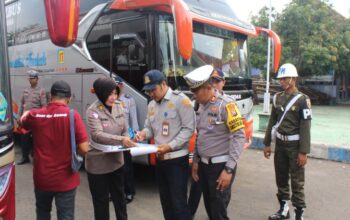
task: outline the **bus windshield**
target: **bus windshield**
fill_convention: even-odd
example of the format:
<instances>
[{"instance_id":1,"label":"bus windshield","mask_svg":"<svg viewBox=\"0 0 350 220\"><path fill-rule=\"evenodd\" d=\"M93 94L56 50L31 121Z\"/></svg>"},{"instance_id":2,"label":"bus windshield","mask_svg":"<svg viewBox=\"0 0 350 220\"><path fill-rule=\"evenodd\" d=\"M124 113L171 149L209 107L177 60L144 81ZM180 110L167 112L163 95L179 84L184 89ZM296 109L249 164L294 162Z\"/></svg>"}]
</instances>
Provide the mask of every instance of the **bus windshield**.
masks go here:
<instances>
[{"instance_id":1,"label":"bus windshield","mask_svg":"<svg viewBox=\"0 0 350 220\"><path fill-rule=\"evenodd\" d=\"M193 44L193 50L191 60L184 60L180 55L177 49L176 42L175 27L172 18L169 16L160 15L159 18L159 56L160 68L166 75L171 87L181 90L187 90L188 88L182 77L185 74L200 66L208 64L213 65L214 67L222 69L225 75L225 79L229 82L236 78L249 78L247 57L246 36L242 35L223 29L199 23L194 23Z\"/></svg>"},{"instance_id":2,"label":"bus windshield","mask_svg":"<svg viewBox=\"0 0 350 220\"><path fill-rule=\"evenodd\" d=\"M11 111L11 102L9 102L10 95L9 88L8 77L7 54L7 46L5 36L6 36L4 27L6 26L4 25L0 25L0 80L0 133L2 133L7 131L12 128ZM3 22L3 16L0 21Z\"/></svg>"}]
</instances>

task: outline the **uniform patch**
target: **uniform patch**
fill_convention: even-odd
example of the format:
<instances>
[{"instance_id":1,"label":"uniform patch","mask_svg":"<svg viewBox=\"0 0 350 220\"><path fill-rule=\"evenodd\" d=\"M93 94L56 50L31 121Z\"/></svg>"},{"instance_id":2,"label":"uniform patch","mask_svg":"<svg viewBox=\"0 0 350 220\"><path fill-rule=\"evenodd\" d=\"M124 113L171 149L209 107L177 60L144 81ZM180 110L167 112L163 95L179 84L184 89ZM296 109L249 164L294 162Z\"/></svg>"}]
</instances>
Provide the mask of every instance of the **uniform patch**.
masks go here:
<instances>
[{"instance_id":1,"label":"uniform patch","mask_svg":"<svg viewBox=\"0 0 350 220\"><path fill-rule=\"evenodd\" d=\"M212 106L211 109L211 110L214 114L217 110L217 107L216 106Z\"/></svg>"},{"instance_id":2,"label":"uniform patch","mask_svg":"<svg viewBox=\"0 0 350 220\"><path fill-rule=\"evenodd\" d=\"M169 134L169 123L167 122L163 122L162 125L162 135L164 136L168 136Z\"/></svg>"},{"instance_id":3,"label":"uniform patch","mask_svg":"<svg viewBox=\"0 0 350 220\"><path fill-rule=\"evenodd\" d=\"M306 99L306 103L308 108L311 109L311 103L310 99Z\"/></svg>"},{"instance_id":4,"label":"uniform patch","mask_svg":"<svg viewBox=\"0 0 350 220\"><path fill-rule=\"evenodd\" d=\"M170 102L168 105L168 109L174 109L175 106L173 102Z\"/></svg>"},{"instance_id":5,"label":"uniform patch","mask_svg":"<svg viewBox=\"0 0 350 220\"><path fill-rule=\"evenodd\" d=\"M228 128L231 133L235 132L240 129L245 127L240 113L237 107L234 103L230 103L226 105L227 115L226 124Z\"/></svg>"},{"instance_id":6,"label":"uniform patch","mask_svg":"<svg viewBox=\"0 0 350 220\"><path fill-rule=\"evenodd\" d=\"M151 82L149 77L147 76L145 76L144 79L144 84L149 84Z\"/></svg>"},{"instance_id":7,"label":"uniform patch","mask_svg":"<svg viewBox=\"0 0 350 220\"><path fill-rule=\"evenodd\" d=\"M186 98L182 100L182 105L188 108L188 107L192 107L192 105L191 101L187 98Z\"/></svg>"},{"instance_id":8,"label":"uniform patch","mask_svg":"<svg viewBox=\"0 0 350 220\"><path fill-rule=\"evenodd\" d=\"M125 102L123 101L122 100L121 104L124 109L126 106Z\"/></svg>"},{"instance_id":9,"label":"uniform patch","mask_svg":"<svg viewBox=\"0 0 350 220\"><path fill-rule=\"evenodd\" d=\"M210 101L211 103L215 103L217 98L214 96L213 96Z\"/></svg>"},{"instance_id":10,"label":"uniform patch","mask_svg":"<svg viewBox=\"0 0 350 220\"><path fill-rule=\"evenodd\" d=\"M208 117L208 122L209 124L213 124L213 118L212 117Z\"/></svg>"},{"instance_id":11,"label":"uniform patch","mask_svg":"<svg viewBox=\"0 0 350 220\"><path fill-rule=\"evenodd\" d=\"M234 118L237 114L237 110L238 110L235 104L231 103L229 104L227 104L226 107L228 111L228 113L229 111Z\"/></svg>"},{"instance_id":12,"label":"uniform patch","mask_svg":"<svg viewBox=\"0 0 350 220\"><path fill-rule=\"evenodd\" d=\"M98 119L98 114L95 112L91 112L91 114L90 114L93 118Z\"/></svg>"},{"instance_id":13,"label":"uniform patch","mask_svg":"<svg viewBox=\"0 0 350 220\"><path fill-rule=\"evenodd\" d=\"M294 111L295 111L296 107L294 106L292 106L291 110Z\"/></svg>"},{"instance_id":14,"label":"uniform patch","mask_svg":"<svg viewBox=\"0 0 350 220\"><path fill-rule=\"evenodd\" d=\"M168 116L168 112L164 112L164 117L166 118Z\"/></svg>"},{"instance_id":15,"label":"uniform patch","mask_svg":"<svg viewBox=\"0 0 350 220\"><path fill-rule=\"evenodd\" d=\"M98 108L99 110L103 110L104 108L104 106L103 105L99 105Z\"/></svg>"}]
</instances>

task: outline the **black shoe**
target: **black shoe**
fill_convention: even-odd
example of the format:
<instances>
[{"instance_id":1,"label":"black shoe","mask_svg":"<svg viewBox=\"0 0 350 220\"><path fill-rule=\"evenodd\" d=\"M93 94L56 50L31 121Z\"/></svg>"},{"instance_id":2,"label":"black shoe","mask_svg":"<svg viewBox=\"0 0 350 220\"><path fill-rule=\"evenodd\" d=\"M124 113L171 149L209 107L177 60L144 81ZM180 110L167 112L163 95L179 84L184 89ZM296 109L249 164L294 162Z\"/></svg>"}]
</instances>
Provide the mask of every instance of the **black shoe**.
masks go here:
<instances>
[{"instance_id":1,"label":"black shoe","mask_svg":"<svg viewBox=\"0 0 350 220\"><path fill-rule=\"evenodd\" d=\"M286 215L282 215L282 214L278 212L268 217L270 218L267 219L272 220L278 220L289 219L290 217L290 215L289 210Z\"/></svg>"},{"instance_id":2,"label":"black shoe","mask_svg":"<svg viewBox=\"0 0 350 220\"><path fill-rule=\"evenodd\" d=\"M22 160L17 163L17 165L24 165L22 164L30 163L30 162L29 158L23 158Z\"/></svg>"},{"instance_id":3,"label":"black shoe","mask_svg":"<svg viewBox=\"0 0 350 220\"><path fill-rule=\"evenodd\" d=\"M304 218L303 219L304 208L298 207L295 209L295 220L303 220Z\"/></svg>"},{"instance_id":4,"label":"black shoe","mask_svg":"<svg viewBox=\"0 0 350 220\"><path fill-rule=\"evenodd\" d=\"M276 220L289 219L290 217L289 209L288 204L288 202L283 200L279 200L280 205L280 209L274 214L268 217L270 218L267 219L272 220Z\"/></svg>"},{"instance_id":5,"label":"black shoe","mask_svg":"<svg viewBox=\"0 0 350 220\"><path fill-rule=\"evenodd\" d=\"M134 195L132 194L126 194L126 200L127 204L131 203L133 201L134 197Z\"/></svg>"}]
</instances>

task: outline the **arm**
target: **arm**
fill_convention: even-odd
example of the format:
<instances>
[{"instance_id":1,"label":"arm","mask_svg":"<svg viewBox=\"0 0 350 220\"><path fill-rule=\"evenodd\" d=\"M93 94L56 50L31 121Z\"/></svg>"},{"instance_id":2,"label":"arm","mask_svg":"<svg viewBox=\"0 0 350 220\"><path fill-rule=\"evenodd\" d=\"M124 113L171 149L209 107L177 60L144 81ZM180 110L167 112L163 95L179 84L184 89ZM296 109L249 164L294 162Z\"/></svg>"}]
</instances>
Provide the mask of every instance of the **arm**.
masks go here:
<instances>
[{"instance_id":1,"label":"arm","mask_svg":"<svg viewBox=\"0 0 350 220\"><path fill-rule=\"evenodd\" d=\"M47 105L46 93L44 89L41 89L40 92L40 101L41 107L43 107Z\"/></svg>"},{"instance_id":2,"label":"arm","mask_svg":"<svg viewBox=\"0 0 350 220\"><path fill-rule=\"evenodd\" d=\"M180 118L182 125L180 132L177 135L172 141L170 141L169 145L172 151L180 149L185 143L189 141L193 134L195 129L195 113L192 106L190 99L186 96L182 96L184 97L179 98L177 103L176 104L177 111L180 117Z\"/></svg>"},{"instance_id":3,"label":"arm","mask_svg":"<svg viewBox=\"0 0 350 220\"><path fill-rule=\"evenodd\" d=\"M277 112L275 106L272 106L272 109L268 124L267 128L265 132L265 136L263 142L266 147L269 147L271 144L271 132L272 126L274 126L277 122Z\"/></svg>"},{"instance_id":4,"label":"arm","mask_svg":"<svg viewBox=\"0 0 350 220\"><path fill-rule=\"evenodd\" d=\"M24 94L23 92L21 99L20 98L19 112L18 118L21 118L22 115L24 110Z\"/></svg>"},{"instance_id":5,"label":"arm","mask_svg":"<svg viewBox=\"0 0 350 220\"><path fill-rule=\"evenodd\" d=\"M143 141L143 139L149 139L153 137L154 136L152 126L151 128L150 117L150 105L152 105L152 104L151 102L148 106L148 111L146 121L145 119L144 127L141 133L143 133L143 135L142 140L139 141Z\"/></svg>"},{"instance_id":6,"label":"arm","mask_svg":"<svg viewBox=\"0 0 350 220\"><path fill-rule=\"evenodd\" d=\"M139 129L138 121L137 117L137 113L135 101L133 98L130 98L130 110L129 108L130 125L134 131L138 131Z\"/></svg>"}]
</instances>

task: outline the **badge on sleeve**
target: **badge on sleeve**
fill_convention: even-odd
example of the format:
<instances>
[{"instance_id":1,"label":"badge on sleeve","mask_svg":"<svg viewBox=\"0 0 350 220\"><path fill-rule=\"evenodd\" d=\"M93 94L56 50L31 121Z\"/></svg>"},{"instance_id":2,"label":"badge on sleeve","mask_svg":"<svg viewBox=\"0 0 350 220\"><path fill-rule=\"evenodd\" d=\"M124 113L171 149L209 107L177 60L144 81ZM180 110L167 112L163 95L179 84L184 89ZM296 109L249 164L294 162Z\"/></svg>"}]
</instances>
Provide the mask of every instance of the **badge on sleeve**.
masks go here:
<instances>
[{"instance_id":1,"label":"badge on sleeve","mask_svg":"<svg viewBox=\"0 0 350 220\"><path fill-rule=\"evenodd\" d=\"M226 124L230 132L232 133L242 128L244 128L244 124L240 113L237 107L234 103L230 103L226 105L227 115Z\"/></svg>"},{"instance_id":2,"label":"badge on sleeve","mask_svg":"<svg viewBox=\"0 0 350 220\"><path fill-rule=\"evenodd\" d=\"M305 103L302 110L301 114L303 119L306 120L311 120L312 118L311 102L309 98L308 97L305 101Z\"/></svg>"},{"instance_id":3,"label":"badge on sleeve","mask_svg":"<svg viewBox=\"0 0 350 220\"><path fill-rule=\"evenodd\" d=\"M182 101L182 105L187 108L190 107L192 107L192 103L191 102L188 98L184 98Z\"/></svg>"},{"instance_id":4,"label":"badge on sleeve","mask_svg":"<svg viewBox=\"0 0 350 220\"><path fill-rule=\"evenodd\" d=\"M164 136L168 136L169 134L169 123L167 122L163 122L162 125L162 135Z\"/></svg>"}]
</instances>

